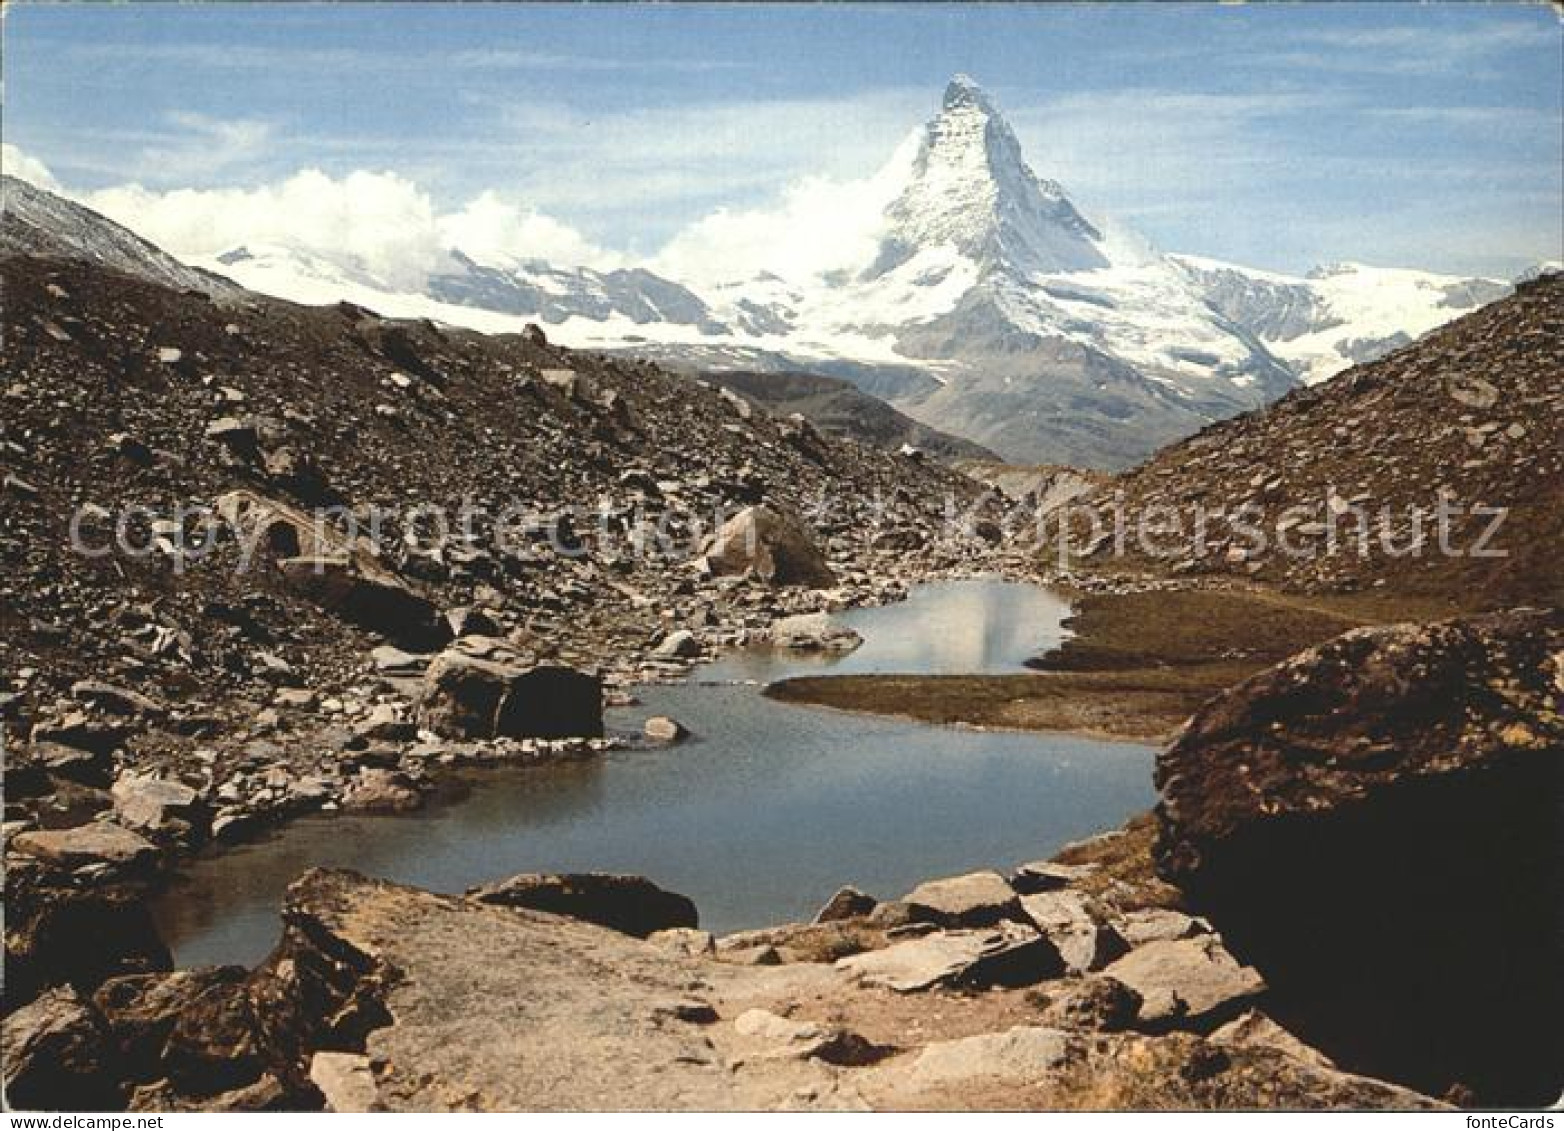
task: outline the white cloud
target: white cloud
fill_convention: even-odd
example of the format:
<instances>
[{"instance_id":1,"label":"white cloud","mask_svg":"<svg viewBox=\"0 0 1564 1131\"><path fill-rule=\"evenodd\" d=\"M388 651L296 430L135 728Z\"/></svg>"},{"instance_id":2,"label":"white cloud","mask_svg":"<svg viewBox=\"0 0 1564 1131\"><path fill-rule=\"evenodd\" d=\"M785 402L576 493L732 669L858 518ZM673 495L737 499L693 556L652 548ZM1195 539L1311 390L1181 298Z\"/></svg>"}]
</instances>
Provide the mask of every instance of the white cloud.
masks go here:
<instances>
[{"instance_id":1,"label":"white cloud","mask_svg":"<svg viewBox=\"0 0 1564 1131\"><path fill-rule=\"evenodd\" d=\"M59 185L47 167L39 160L27 154L12 143L2 143L0 147L0 167L4 173L15 176L23 180L50 191L58 191Z\"/></svg>"},{"instance_id":2,"label":"white cloud","mask_svg":"<svg viewBox=\"0 0 1564 1131\"><path fill-rule=\"evenodd\" d=\"M753 208L775 198L779 188L813 176L846 181L870 176L903 136L938 104L929 91L890 87L841 98L728 100L605 111L565 105L474 96L474 108L491 112L494 124L477 159L485 171L501 167L519 191L546 211L580 216L661 244L687 221L720 204L730 208Z\"/></svg>"},{"instance_id":3,"label":"white cloud","mask_svg":"<svg viewBox=\"0 0 1564 1131\"><path fill-rule=\"evenodd\" d=\"M696 283L719 283L749 278L766 271L791 279L806 279L835 269L865 265L874 255L883 214L915 155L921 131L914 131L880 172L866 179L841 181L811 176L788 187L777 206L739 211L720 208L681 230L652 262L653 270Z\"/></svg>"},{"instance_id":4,"label":"white cloud","mask_svg":"<svg viewBox=\"0 0 1564 1131\"><path fill-rule=\"evenodd\" d=\"M574 229L534 209L508 201L493 191L485 191L458 211L439 217L435 224L444 246L459 248L476 260L489 265L504 266L526 259L542 259L556 265L582 265L605 269L622 266L623 257L591 242Z\"/></svg>"},{"instance_id":5,"label":"white cloud","mask_svg":"<svg viewBox=\"0 0 1564 1131\"><path fill-rule=\"evenodd\" d=\"M316 170L304 170L277 184L249 188L149 190L137 184L80 194L82 200L175 254L187 258L207 258L243 244L279 244L302 247L330 257L400 287L416 286L441 261L433 205L422 189L395 174L358 171L338 179Z\"/></svg>"},{"instance_id":6,"label":"white cloud","mask_svg":"<svg viewBox=\"0 0 1564 1131\"><path fill-rule=\"evenodd\" d=\"M1545 16L1544 20L1519 19L1490 22L1482 26L1456 26L1423 20L1417 23L1378 29L1317 29L1295 33L1284 50L1250 52L1242 60L1246 65L1399 76L1459 75L1465 80L1494 78L1503 73L1498 64L1507 51L1551 45L1557 41L1557 24Z\"/></svg>"},{"instance_id":7,"label":"white cloud","mask_svg":"<svg viewBox=\"0 0 1564 1131\"><path fill-rule=\"evenodd\" d=\"M276 245L300 248L395 289L418 290L430 274L449 265L447 249L456 245L480 262L497 263L542 257L558 265L607 264L615 257L556 220L485 192L456 212L441 214L424 188L396 173L359 170L338 178L309 168L276 183L247 188L151 190L136 183L78 194L79 199L184 259L208 259L239 246Z\"/></svg>"}]
</instances>

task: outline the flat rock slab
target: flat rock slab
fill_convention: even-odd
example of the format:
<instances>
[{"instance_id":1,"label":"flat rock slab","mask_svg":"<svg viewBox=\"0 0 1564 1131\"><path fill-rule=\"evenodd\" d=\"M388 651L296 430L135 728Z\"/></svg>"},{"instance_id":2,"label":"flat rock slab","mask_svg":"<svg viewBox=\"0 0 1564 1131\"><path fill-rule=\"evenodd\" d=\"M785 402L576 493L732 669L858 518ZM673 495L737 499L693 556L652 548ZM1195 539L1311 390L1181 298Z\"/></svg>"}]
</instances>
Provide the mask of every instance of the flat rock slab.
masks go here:
<instances>
[{"instance_id":1,"label":"flat rock slab","mask_svg":"<svg viewBox=\"0 0 1564 1131\"><path fill-rule=\"evenodd\" d=\"M117 824L106 822L94 822L74 828L26 832L15 837L11 842L14 848L31 856L62 867L75 868L96 864L124 866L151 862L157 855L157 849L152 843L136 833Z\"/></svg>"},{"instance_id":2,"label":"flat rock slab","mask_svg":"<svg viewBox=\"0 0 1564 1131\"><path fill-rule=\"evenodd\" d=\"M866 985L886 987L900 993L914 993L940 986L1022 986L1064 973L1064 967L1056 949L1042 935L1018 925L1004 930L938 932L839 960L836 968Z\"/></svg>"},{"instance_id":3,"label":"flat rock slab","mask_svg":"<svg viewBox=\"0 0 1564 1131\"><path fill-rule=\"evenodd\" d=\"M902 993L918 992L948 982L982 956L999 938L994 932L945 932L930 935L840 960L836 967L868 985L883 986Z\"/></svg>"},{"instance_id":4,"label":"flat rock slab","mask_svg":"<svg viewBox=\"0 0 1564 1131\"><path fill-rule=\"evenodd\" d=\"M1238 1011L1265 988L1264 980L1256 970L1240 964L1214 935L1189 939L1157 941L1143 945L1108 966L1104 972L1142 995L1143 1003L1139 1018L1147 1025L1176 1024L1197 1027L1205 1023L1214 1023Z\"/></svg>"},{"instance_id":5,"label":"flat rock slab","mask_svg":"<svg viewBox=\"0 0 1564 1131\"><path fill-rule=\"evenodd\" d=\"M1030 1026L1018 1026L1007 1031L981 1034L927 1045L910 1067L906 1081L914 1087L943 1086L962 1081L986 1078L1025 1081L1035 1080L1045 1072L1065 1062L1070 1052L1069 1036L1060 1029Z\"/></svg>"},{"instance_id":6,"label":"flat rock slab","mask_svg":"<svg viewBox=\"0 0 1564 1131\"><path fill-rule=\"evenodd\" d=\"M902 900L915 918L953 927L987 927L1006 919L1021 920L1023 915L1017 893L997 872L981 871L960 876L927 882L917 887Z\"/></svg>"}]
</instances>

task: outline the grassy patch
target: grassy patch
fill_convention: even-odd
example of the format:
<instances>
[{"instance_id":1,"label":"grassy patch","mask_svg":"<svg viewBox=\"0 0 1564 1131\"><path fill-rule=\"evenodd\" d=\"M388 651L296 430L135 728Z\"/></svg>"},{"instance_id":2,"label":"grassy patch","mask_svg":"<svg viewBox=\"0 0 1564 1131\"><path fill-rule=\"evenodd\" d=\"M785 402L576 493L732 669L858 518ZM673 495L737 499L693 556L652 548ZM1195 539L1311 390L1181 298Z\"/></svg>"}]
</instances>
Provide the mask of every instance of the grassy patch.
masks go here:
<instances>
[{"instance_id":1,"label":"grassy patch","mask_svg":"<svg viewBox=\"0 0 1564 1131\"><path fill-rule=\"evenodd\" d=\"M1211 695L1301 650L1363 624L1447 616L1459 611L1443 600L1366 594L1305 598L1260 591L1214 589L1078 596L1070 626L1075 634L1060 650L1036 661L1037 674L926 676L880 675L806 677L782 681L767 689L767 695L783 701L914 718L925 722L1013 729L1066 731L1135 741L1162 742Z\"/></svg>"}]
</instances>

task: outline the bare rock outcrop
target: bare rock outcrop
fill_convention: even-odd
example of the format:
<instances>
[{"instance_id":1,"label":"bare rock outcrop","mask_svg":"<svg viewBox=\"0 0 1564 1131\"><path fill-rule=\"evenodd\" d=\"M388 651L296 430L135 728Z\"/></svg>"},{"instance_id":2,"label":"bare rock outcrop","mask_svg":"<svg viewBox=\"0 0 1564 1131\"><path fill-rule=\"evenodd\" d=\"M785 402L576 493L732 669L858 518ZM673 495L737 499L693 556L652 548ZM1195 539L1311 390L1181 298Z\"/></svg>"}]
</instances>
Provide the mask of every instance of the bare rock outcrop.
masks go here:
<instances>
[{"instance_id":1,"label":"bare rock outcrop","mask_svg":"<svg viewBox=\"0 0 1564 1131\"><path fill-rule=\"evenodd\" d=\"M1255 966L1271 986L1270 1008L1278 1020L1345 1066L1404 1081L1437 1095L1454 1086L1495 1104L1548 1103L1558 1096L1564 1075L1564 866L1564 613L1525 609L1447 622L1356 630L1268 670L1211 701L1159 760L1158 868L1215 925L1240 959Z\"/></svg>"},{"instance_id":2,"label":"bare rock outcrop","mask_svg":"<svg viewBox=\"0 0 1564 1131\"><path fill-rule=\"evenodd\" d=\"M340 871L314 870L293 884L284 908L284 936L270 959L248 975L226 970L116 980L103 987L95 1003L67 1001L68 1023L137 1066L128 1103L135 1110L240 1110L327 1107L335 1111L484 1110L1054 1109L1128 1107L1429 1108L1438 1104L1412 1091L1341 1072L1273 1021L1254 1017L1207 1040L1191 1032L1134 1032L1139 995L1111 977L1067 978L1038 929L1014 920L980 929L911 924L918 938L867 929L870 914L798 929L816 932L862 926L863 956L833 962L827 949L798 948L780 965L735 964L705 945L684 945L700 932L674 928L645 941L577 918L470 897L441 896ZM983 967L1015 977L972 977Z\"/></svg>"},{"instance_id":3,"label":"bare rock outcrop","mask_svg":"<svg viewBox=\"0 0 1564 1131\"><path fill-rule=\"evenodd\" d=\"M643 939L658 931L697 928L698 914L694 903L685 896L665 890L644 877L603 873L579 873L575 874L524 874L468 892L470 898L488 905L545 911L586 921Z\"/></svg>"},{"instance_id":4,"label":"bare rock outcrop","mask_svg":"<svg viewBox=\"0 0 1564 1131\"><path fill-rule=\"evenodd\" d=\"M26 1006L5 1016L1 1041L5 1108L25 1110L67 1108L93 1111L117 1108L119 1099L118 1075L104 1027L94 1009L70 988L56 988L45 993Z\"/></svg>"}]
</instances>

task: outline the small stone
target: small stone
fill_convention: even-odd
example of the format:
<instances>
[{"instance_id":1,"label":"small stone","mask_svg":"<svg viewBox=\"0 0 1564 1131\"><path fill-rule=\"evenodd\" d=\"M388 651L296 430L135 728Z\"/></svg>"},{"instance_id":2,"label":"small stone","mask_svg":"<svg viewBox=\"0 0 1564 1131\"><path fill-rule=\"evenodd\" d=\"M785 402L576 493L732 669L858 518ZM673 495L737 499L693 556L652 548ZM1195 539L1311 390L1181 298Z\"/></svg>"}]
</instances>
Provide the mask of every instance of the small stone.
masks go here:
<instances>
[{"instance_id":1,"label":"small stone","mask_svg":"<svg viewBox=\"0 0 1564 1131\"><path fill-rule=\"evenodd\" d=\"M648 718L643 725L643 734L650 740L661 743L674 743L688 736L690 732L680 723L671 717L658 715Z\"/></svg>"}]
</instances>

